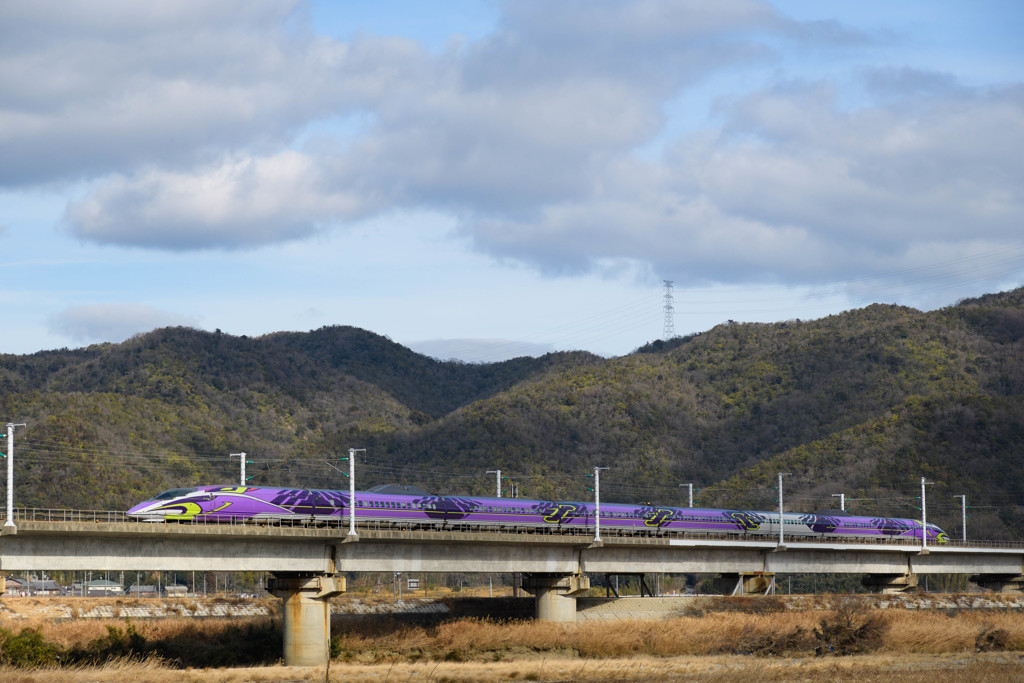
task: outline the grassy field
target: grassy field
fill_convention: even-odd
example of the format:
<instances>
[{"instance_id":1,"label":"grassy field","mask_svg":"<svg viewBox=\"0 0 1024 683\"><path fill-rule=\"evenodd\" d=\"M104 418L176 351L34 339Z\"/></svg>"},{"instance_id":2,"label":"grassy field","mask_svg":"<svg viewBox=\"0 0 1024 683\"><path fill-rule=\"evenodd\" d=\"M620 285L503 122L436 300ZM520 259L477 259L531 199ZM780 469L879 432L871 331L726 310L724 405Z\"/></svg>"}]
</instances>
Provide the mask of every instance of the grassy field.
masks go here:
<instances>
[{"instance_id":1,"label":"grassy field","mask_svg":"<svg viewBox=\"0 0 1024 683\"><path fill-rule=\"evenodd\" d=\"M207 683L310 681L673 681L697 678L703 681L914 681L941 682L1024 680L1024 613L1016 609L958 610L873 609L863 600L838 598L795 611L778 599L720 600L709 602L702 612L670 619L562 624L461 619L423 627L391 619L339 620L333 628L331 669L279 667L280 629L274 617L207 619L170 618L133 622L117 619L24 620L15 628L8 622L0 636L0 663L21 652L22 666L0 665L0 680L14 683L164 681Z\"/></svg>"},{"instance_id":2,"label":"grassy field","mask_svg":"<svg viewBox=\"0 0 1024 683\"><path fill-rule=\"evenodd\" d=\"M432 681L439 683L505 683L511 681L544 681L665 683L696 680L711 683L766 681L855 681L859 683L949 683L997 683L1024 680L1024 661L1019 654L982 653L969 655L859 655L841 658L797 658L769 659L738 656L609 658L594 660L560 657L500 662L396 662L376 664L333 664L328 672L324 667L299 668L276 666L222 669L172 670L156 662L116 661L102 666L25 670L0 667L0 680L16 683L249 683Z\"/></svg>"}]
</instances>

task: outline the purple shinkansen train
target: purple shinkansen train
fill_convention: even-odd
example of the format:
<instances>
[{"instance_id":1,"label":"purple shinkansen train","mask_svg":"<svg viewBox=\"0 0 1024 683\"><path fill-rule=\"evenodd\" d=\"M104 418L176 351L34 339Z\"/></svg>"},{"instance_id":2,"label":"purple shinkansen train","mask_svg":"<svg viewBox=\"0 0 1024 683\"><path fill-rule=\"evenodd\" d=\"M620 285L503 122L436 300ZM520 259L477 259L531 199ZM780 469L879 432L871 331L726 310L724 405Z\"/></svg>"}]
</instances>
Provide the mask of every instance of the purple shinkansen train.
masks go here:
<instances>
[{"instance_id":1,"label":"purple shinkansen train","mask_svg":"<svg viewBox=\"0 0 1024 683\"><path fill-rule=\"evenodd\" d=\"M407 528L468 528L479 525L572 531L594 526L594 503L419 494L415 495L356 491L356 522L400 525ZM145 521L220 522L347 523L349 519L349 493L345 491L246 486L203 486L168 490L127 510L127 516ZM693 532L750 535L778 535L780 514L760 511L675 507L613 503L600 506L600 527L610 530ZM783 514L784 536L921 539L922 527L920 520L853 516L844 513L830 514L789 512ZM928 540L942 544L949 540L945 531L930 523L926 530Z\"/></svg>"}]
</instances>

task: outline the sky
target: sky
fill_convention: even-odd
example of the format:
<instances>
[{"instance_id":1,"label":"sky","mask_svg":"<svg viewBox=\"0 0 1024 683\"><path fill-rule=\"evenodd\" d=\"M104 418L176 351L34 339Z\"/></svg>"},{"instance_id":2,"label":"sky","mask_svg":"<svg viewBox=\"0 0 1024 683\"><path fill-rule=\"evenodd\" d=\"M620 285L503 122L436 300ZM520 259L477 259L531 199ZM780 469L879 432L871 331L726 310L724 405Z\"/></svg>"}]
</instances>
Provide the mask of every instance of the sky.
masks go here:
<instances>
[{"instance_id":1,"label":"sky","mask_svg":"<svg viewBox=\"0 0 1024 683\"><path fill-rule=\"evenodd\" d=\"M158 327L180 325L251 336L340 325L359 326L434 357L480 363L565 349L621 356L655 339L704 331L724 321L814 319L880 301L929 310L1024 283L1024 4L1017 0L557 0L346 0L181 0L171 3L42 0L0 3L0 354L118 342Z\"/></svg>"}]
</instances>

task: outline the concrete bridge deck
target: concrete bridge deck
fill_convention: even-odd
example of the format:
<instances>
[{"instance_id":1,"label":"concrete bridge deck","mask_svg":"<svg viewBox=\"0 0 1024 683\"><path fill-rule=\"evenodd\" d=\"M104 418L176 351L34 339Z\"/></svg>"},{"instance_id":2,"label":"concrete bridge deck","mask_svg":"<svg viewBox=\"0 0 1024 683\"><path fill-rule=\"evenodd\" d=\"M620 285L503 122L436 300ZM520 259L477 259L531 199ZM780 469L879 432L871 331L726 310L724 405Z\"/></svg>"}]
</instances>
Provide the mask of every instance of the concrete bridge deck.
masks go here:
<instances>
[{"instance_id":1,"label":"concrete bridge deck","mask_svg":"<svg viewBox=\"0 0 1024 683\"><path fill-rule=\"evenodd\" d=\"M590 536L496 531L406 531L398 529L360 528L357 542L350 541L345 529L280 526L79 521L19 520L16 529L4 526L0 541L0 570L186 570L294 572L325 574L373 571L579 573L854 573L863 574L950 573L1020 575L1024 569L1024 546L993 547L989 544L946 544L922 550L920 544L900 542L793 540L781 547L769 537L728 538L704 536L622 536L603 534L601 544L594 544Z\"/></svg>"}]
</instances>

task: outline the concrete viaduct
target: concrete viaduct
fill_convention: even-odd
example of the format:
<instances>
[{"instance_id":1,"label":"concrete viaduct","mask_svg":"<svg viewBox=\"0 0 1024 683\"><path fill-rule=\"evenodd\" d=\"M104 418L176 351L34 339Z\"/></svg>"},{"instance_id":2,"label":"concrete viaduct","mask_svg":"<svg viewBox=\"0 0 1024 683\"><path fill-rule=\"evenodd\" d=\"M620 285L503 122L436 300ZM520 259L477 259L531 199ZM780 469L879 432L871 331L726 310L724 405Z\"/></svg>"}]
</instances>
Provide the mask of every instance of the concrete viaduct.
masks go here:
<instances>
[{"instance_id":1,"label":"concrete viaduct","mask_svg":"<svg viewBox=\"0 0 1024 683\"><path fill-rule=\"evenodd\" d=\"M0 571L86 570L245 571L271 572L274 578L267 588L283 600L284 662L291 665L317 665L325 662L329 649L328 599L345 591L344 572L446 572L523 573L523 589L535 595L538 619L566 621L575 620L575 596L589 589L589 574L700 573L721 574L734 593L763 591L766 579L780 573L863 573L867 585L879 590L899 590L915 584L920 574L970 574L975 582L994 590L1020 590L1024 584L1024 548L951 544L923 549L919 544L855 541L791 541L782 546L765 536L733 539L685 535L663 537L606 535L596 544L590 536L512 532L508 530L460 531L412 531L360 528L357 540L346 535L346 529L214 524L172 524L93 520L87 521L18 520L17 526L4 526L0 538Z\"/></svg>"}]
</instances>

